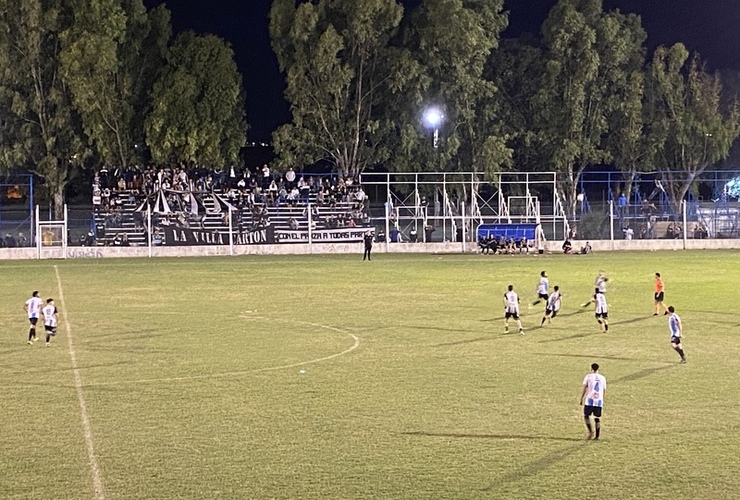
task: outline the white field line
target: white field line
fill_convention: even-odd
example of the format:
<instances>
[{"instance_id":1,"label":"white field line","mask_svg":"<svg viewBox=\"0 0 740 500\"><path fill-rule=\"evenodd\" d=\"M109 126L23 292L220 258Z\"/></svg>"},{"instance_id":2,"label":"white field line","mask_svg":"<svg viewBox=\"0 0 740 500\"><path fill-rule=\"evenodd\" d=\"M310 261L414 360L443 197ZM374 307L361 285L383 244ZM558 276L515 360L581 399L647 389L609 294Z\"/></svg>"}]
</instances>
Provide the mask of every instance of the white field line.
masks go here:
<instances>
[{"instance_id":1,"label":"white field line","mask_svg":"<svg viewBox=\"0 0 740 500\"><path fill-rule=\"evenodd\" d=\"M59 308L62 314L62 319L67 333L68 349L71 361L75 387L81 412L81 419L92 476L94 492L94 498L97 500L104 500L105 496L101 471L95 454L94 443L92 428L83 391L83 386L80 372L77 361L72 332L65 304L62 283L56 264L54 267L58 286Z\"/></svg>"},{"instance_id":2,"label":"white field line","mask_svg":"<svg viewBox=\"0 0 740 500\"><path fill-rule=\"evenodd\" d=\"M353 345L341 352L320 358L284 365L248 370L244 370L210 374L178 377L171 377L108 382L85 384L86 387L139 384L169 382L176 382L237 376L256 373L276 371L324 362L343 356L350 353L360 347L360 338L353 334L344 330L335 327L314 323L286 320L276 320L280 321L307 325L329 330L348 335L354 340ZM252 316L240 315L245 319L269 319L261 316Z\"/></svg>"}]
</instances>

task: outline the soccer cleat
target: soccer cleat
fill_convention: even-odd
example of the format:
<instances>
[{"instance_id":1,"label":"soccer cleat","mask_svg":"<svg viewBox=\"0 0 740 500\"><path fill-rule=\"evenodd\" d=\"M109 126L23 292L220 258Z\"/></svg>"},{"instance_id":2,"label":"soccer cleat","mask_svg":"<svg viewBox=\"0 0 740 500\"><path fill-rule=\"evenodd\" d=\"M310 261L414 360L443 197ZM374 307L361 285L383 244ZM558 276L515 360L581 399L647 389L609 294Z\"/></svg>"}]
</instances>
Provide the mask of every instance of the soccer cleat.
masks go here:
<instances>
[{"instance_id":1,"label":"soccer cleat","mask_svg":"<svg viewBox=\"0 0 740 500\"><path fill-rule=\"evenodd\" d=\"M504 332L505 333L509 333L509 328L510 327L506 326Z\"/></svg>"},{"instance_id":2,"label":"soccer cleat","mask_svg":"<svg viewBox=\"0 0 740 500\"><path fill-rule=\"evenodd\" d=\"M681 358L680 364L686 364L687 362L685 358L683 358L682 360Z\"/></svg>"},{"instance_id":3,"label":"soccer cleat","mask_svg":"<svg viewBox=\"0 0 740 500\"><path fill-rule=\"evenodd\" d=\"M658 313L657 312L652 315L654 316L658 316Z\"/></svg>"},{"instance_id":4,"label":"soccer cleat","mask_svg":"<svg viewBox=\"0 0 740 500\"><path fill-rule=\"evenodd\" d=\"M27 343L30 345L31 345L34 343L30 340L29 339Z\"/></svg>"},{"instance_id":5,"label":"soccer cleat","mask_svg":"<svg viewBox=\"0 0 740 500\"><path fill-rule=\"evenodd\" d=\"M587 440L594 440L595 438L595 433L593 432L589 432L587 436Z\"/></svg>"},{"instance_id":6,"label":"soccer cleat","mask_svg":"<svg viewBox=\"0 0 740 500\"><path fill-rule=\"evenodd\" d=\"M50 347L50 342L46 342L46 347Z\"/></svg>"},{"instance_id":7,"label":"soccer cleat","mask_svg":"<svg viewBox=\"0 0 740 500\"><path fill-rule=\"evenodd\" d=\"M520 328L519 331L520 334L523 335L524 335L524 329Z\"/></svg>"},{"instance_id":8,"label":"soccer cleat","mask_svg":"<svg viewBox=\"0 0 740 500\"><path fill-rule=\"evenodd\" d=\"M669 315L669 313L670 312L666 311L664 312L664 316L667 315Z\"/></svg>"}]
</instances>

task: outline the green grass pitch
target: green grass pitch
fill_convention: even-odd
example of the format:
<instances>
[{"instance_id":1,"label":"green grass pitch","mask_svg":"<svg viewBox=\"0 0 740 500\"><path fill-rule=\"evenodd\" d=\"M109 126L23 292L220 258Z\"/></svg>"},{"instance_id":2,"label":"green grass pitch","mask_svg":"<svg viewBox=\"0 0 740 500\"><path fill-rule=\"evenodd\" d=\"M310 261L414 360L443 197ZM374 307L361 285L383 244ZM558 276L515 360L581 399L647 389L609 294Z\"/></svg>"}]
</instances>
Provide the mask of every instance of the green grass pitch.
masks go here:
<instances>
[{"instance_id":1,"label":"green grass pitch","mask_svg":"<svg viewBox=\"0 0 740 500\"><path fill-rule=\"evenodd\" d=\"M0 499L96 499L87 445L91 443L105 499L583 499L585 494L604 499L740 499L740 317L738 313L739 253L709 252L604 253L587 256L376 255L372 262L361 262L361 255L185 259L0 262L0 337ZM578 401L582 379L595 360L608 381L601 442L587 442ZM26 345L27 325L22 306L34 288L57 300L61 325L51 347ZM666 284L666 303L674 305L684 322L687 366L670 347L666 317L652 317L653 272L661 272ZM543 307L530 308L541 269L563 293L563 310L551 325L538 329ZM609 275L610 332L601 334L590 309L582 311L599 268ZM510 282L520 294L526 335L503 334L503 293ZM71 336L93 441L86 442L67 333ZM59 301L58 271L65 301Z\"/></svg>"}]
</instances>

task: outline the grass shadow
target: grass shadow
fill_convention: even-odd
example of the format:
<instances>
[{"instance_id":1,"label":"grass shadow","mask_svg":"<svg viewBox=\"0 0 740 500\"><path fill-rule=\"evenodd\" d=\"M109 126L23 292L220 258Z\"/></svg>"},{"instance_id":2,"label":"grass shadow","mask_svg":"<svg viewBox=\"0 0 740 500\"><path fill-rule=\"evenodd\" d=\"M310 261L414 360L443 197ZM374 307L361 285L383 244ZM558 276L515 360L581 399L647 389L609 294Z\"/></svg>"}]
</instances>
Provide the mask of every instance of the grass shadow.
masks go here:
<instances>
[{"instance_id":1,"label":"grass shadow","mask_svg":"<svg viewBox=\"0 0 740 500\"><path fill-rule=\"evenodd\" d=\"M653 368L649 368L641 370L625 376L614 379L609 381L610 384L625 382L629 382L642 379L650 376L658 372L674 368L674 367L678 366L678 363L672 363L670 364Z\"/></svg>"},{"instance_id":2,"label":"grass shadow","mask_svg":"<svg viewBox=\"0 0 740 500\"><path fill-rule=\"evenodd\" d=\"M628 319L615 322L610 322L609 325L612 326L620 325L631 324L651 319L654 316L650 316L633 318L632 319Z\"/></svg>"},{"instance_id":3,"label":"grass shadow","mask_svg":"<svg viewBox=\"0 0 740 500\"><path fill-rule=\"evenodd\" d=\"M582 338L600 334L596 332L591 332L587 333L581 333L565 337L562 337L544 340L539 341L539 343L547 343L564 341Z\"/></svg>"},{"instance_id":4,"label":"grass shadow","mask_svg":"<svg viewBox=\"0 0 740 500\"><path fill-rule=\"evenodd\" d=\"M594 355L582 354L553 353L535 353L533 354L545 356L564 357L580 358L593 359L606 359L610 360L631 361L646 361L643 359L615 356Z\"/></svg>"},{"instance_id":5,"label":"grass shadow","mask_svg":"<svg viewBox=\"0 0 740 500\"><path fill-rule=\"evenodd\" d=\"M522 435L514 434L485 434L463 433L440 433L420 431L401 432L400 435L412 436L433 437L464 439L479 439L502 440L517 440L538 441L542 440L555 441L561 441L578 442L583 441L583 439L571 437L551 436Z\"/></svg>"},{"instance_id":6,"label":"grass shadow","mask_svg":"<svg viewBox=\"0 0 740 500\"><path fill-rule=\"evenodd\" d=\"M562 448L553 451L540 458L523 465L516 470L505 475L498 481L505 483L518 482L530 478L567 459L585 447L588 443L581 439L572 439L582 442ZM494 483L480 490L485 492L493 490L497 483Z\"/></svg>"},{"instance_id":7,"label":"grass shadow","mask_svg":"<svg viewBox=\"0 0 740 500\"><path fill-rule=\"evenodd\" d=\"M479 338L464 340L450 342L446 343L436 344L430 347L443 347L460 345L469 344L480 342L493 340L495 337L479 337Z\"/></svg>"}]
</instances>

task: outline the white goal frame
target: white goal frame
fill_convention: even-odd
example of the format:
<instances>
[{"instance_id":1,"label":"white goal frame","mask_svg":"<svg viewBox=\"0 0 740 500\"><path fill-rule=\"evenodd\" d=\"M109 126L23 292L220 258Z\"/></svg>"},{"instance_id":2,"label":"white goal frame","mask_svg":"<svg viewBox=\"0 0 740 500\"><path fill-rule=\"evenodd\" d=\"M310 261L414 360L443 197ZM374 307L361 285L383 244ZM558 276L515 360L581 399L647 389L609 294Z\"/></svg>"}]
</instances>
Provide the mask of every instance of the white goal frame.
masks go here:
<instances>
[{"instance_id":1,"label":"white goal frame","mask_svg":"<svg viewBox=\"0 0 740 500\"><path fill-rule=\"evenodd\" d=\"M42 221L40 217L40 208L37 204L35 211L36 227L35 238L37 259L53 258L58 259L67 259L68 235L68 209L66 203L64 207L62 220L54 220Z\"/></svg>"}]
</instances>

